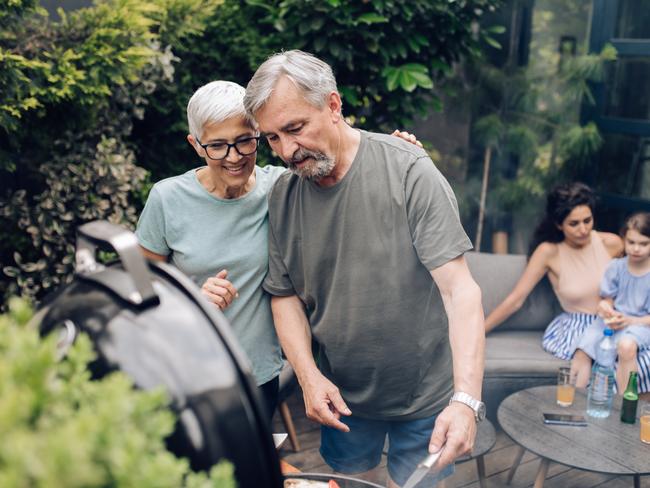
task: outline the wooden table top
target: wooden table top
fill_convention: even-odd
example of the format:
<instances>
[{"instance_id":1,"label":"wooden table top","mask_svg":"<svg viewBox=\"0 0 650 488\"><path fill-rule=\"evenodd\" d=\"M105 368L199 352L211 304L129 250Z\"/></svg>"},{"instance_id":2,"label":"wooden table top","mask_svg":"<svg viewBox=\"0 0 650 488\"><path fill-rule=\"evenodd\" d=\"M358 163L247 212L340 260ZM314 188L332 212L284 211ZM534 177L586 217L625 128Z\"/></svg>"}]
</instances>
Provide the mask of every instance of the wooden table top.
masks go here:
<instances>
[{"instance_id":1,"label":"wooden table top","mask_svg":"<svg viewBox=\"0 0 650 488\"><path fill-rule=\"evenodd\" d=\"M641 442L639 437L640 431L639 421L632 425L620 422L620 409L622 398L616 395L610 417L603 419L594 418L586 415L586 390L580 388L576 391L574 403L571 407L561 407L556 404L556 386L542 386L523 390L510 395L500 404L497 414L499 422L504 431L517 443L528 450L542 457L558 463L584 470L610 474L627 475L637 474L642 475L650 474L650 446ZM549 425L543 423L543 413L583 414L588 422L588 427L580 427Z\"/></svg>"}]
</instances>

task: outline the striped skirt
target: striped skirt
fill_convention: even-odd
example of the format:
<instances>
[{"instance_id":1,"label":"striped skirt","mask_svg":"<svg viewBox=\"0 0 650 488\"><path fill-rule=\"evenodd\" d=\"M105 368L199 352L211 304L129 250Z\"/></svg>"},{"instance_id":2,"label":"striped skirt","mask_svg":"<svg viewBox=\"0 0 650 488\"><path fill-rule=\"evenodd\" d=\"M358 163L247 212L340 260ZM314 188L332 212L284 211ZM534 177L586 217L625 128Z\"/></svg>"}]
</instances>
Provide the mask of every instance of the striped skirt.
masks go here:
<instances>
[{"instance_id":1,"label":"striped skirt","mask_svg":"<svg viewBox=\"0 0 650 488\"><path fill-rule=\"evenodd\" d=\"M597 316L588 314L578 313L567 313L565 312L556 317L547 327L542 340L542 346L546 351L563 360L570 360L573 356L578 345L580 338L585 330ZM641 393L650 392L650 349L646 348L638 352L637 357L637 368L639 373L638 390Z\"/></svg>"}]
</instances>

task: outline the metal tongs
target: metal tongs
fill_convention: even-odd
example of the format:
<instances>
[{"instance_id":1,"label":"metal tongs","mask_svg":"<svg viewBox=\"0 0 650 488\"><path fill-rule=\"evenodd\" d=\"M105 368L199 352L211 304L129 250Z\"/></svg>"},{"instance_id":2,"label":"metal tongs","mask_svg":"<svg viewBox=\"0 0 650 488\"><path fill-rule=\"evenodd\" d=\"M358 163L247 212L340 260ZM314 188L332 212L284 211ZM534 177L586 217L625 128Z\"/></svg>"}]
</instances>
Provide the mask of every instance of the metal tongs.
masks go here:
<instances>
[{"instance_id":1,"label":"metal tongs","mask_svg":"<svg viewBox=\"0 0 650 488\"><path fill-rule=\"evenodd\" d=\"M424 477L429 472L440 456L444 448L444 444L437 453L430 454L422 461L418 464L414 472L411 474L403 488L414 488Z\"/></svg>"}]
</instances>

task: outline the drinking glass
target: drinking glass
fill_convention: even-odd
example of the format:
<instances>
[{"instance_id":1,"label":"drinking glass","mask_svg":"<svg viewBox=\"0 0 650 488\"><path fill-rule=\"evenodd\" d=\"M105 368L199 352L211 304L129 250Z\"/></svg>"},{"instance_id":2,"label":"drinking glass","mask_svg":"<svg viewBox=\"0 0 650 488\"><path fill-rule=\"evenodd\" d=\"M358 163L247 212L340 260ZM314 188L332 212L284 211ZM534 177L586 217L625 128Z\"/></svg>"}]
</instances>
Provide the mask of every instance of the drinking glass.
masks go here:
<instances>
[{"instance_id":1,"label":"drinking glass","mask_svg":"<svg viewBox=\"0 0 650 488\"><path fill-rule=\"evenodd\" d=\"M557 404L563 407L571 406L574 400L575 392L575 385L576 379L575 374L572 374L569 367L559 367L558 374L557 393L556 398Z\"/></svg>"},{"instance_id":2,"label":"drinking glass","mask_svg":"<svg viewBox=\"0 0 650 488\"><path fill-rule=\"evenodd\" d=\"M640 409L640 437L641 441L647 444L650 444L650 402L645 402Z\"/></svg>"}]
</instances>

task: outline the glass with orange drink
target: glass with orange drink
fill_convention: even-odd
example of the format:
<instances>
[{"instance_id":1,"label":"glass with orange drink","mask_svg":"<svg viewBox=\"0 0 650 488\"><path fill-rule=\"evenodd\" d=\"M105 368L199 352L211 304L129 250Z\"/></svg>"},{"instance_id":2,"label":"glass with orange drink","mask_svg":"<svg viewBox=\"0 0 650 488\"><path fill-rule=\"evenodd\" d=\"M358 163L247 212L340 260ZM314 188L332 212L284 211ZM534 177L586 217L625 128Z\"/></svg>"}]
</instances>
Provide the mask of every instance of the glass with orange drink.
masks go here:
<instances>
[{"instance_id":1,"label":"glass with orange drink","mask_svg":"<svg viewBox=\"0 0 650 488\"><path fill-rule=\"evenodd\" d=\"M558 379L556 400L558 405L565 407L571 406L574 400L575 392L575 375L571 373L570 367L561 367L558 371Z\"/></svg>"},{"instance_id":2,"label":"glass with orange drink","mask_svg":"<svg viewBox=\"0 0 650 488\"><path fill-rule=\"evenodd\" d=\"M641 408L640 415L640 437L641 441L645 443L650 444L650 403L646 402Z\"/></svg>"}]
</instances>

